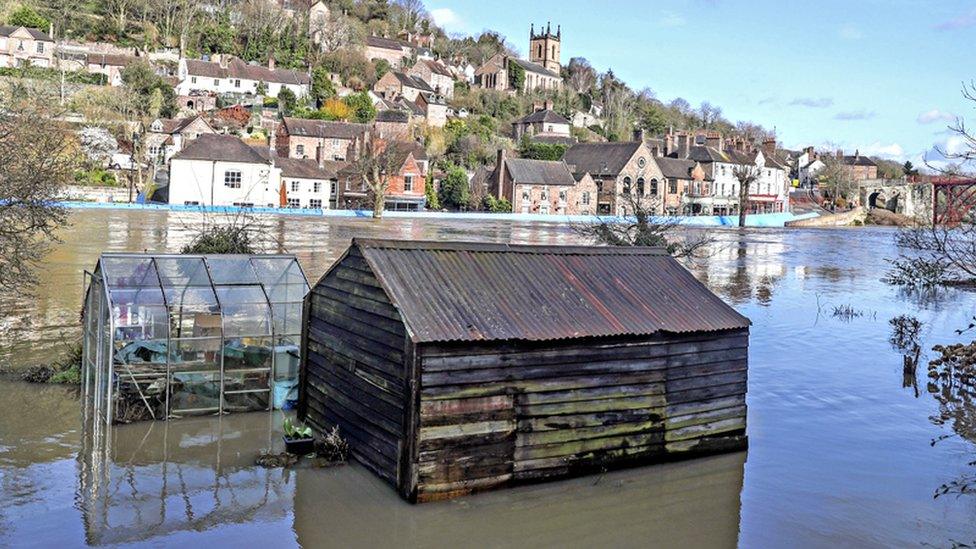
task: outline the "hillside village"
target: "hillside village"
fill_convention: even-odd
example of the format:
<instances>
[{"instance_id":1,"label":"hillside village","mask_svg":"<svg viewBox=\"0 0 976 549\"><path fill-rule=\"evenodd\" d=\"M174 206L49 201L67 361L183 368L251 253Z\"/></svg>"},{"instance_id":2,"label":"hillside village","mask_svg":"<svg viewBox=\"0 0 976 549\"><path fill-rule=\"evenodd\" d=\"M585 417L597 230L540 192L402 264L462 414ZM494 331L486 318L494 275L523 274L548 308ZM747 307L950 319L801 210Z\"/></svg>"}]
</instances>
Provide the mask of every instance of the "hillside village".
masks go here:
<instances>
[{"instance_id":1,"label":"hillside village","mask_svg":"<svg viewBox=\"0 0 976 549\"><path fill-rule=\"evenodd\" d=\"M157 2L87 2L77 11L53 1L23 2L0 14L8 24L0 27L0 77L48 81L60 90L64 119L72 124L87 159L76 179L83 184L115 184L129 187L132 197L177 205L414 211L445 209L560 215L633 214L633 198L647 202L655 213L671 215L724 215L789 212L793 189L821 187L834 205L857 204L858 182L915 175L911 169L851 152L784 149L773 133L754 123L731 123L710 103L694 108L682 98L664 104L647 91L633 92L608 69L601 74L582 58L564 59L560 51L576 30L527 22L527 34L513 45L490 31L476 37L449 37L435 25L418 0L255 0L237 1L172 0Z\"/></svg>"}]
</instances>

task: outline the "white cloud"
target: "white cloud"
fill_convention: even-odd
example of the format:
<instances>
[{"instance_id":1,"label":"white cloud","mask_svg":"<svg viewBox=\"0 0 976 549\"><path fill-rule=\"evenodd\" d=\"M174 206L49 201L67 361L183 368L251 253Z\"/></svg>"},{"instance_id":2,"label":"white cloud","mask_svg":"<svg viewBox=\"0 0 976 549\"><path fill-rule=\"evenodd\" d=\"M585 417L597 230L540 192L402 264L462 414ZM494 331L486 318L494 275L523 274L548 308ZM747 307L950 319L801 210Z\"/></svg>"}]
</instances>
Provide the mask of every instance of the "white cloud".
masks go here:
<instances>
[{"instance_id":1,"label":"white cloud","mask_svg":"<svg viewBox=\"0 0 976 549\"><path fill-rule=\"evenodd\" d=\"M826 108L833 105L833 99L829 97L822 97L818 98L808 97L799 97L792 100L788 105L795 106L803 106L813 108Z\"/></svg>"},{"instance_id":2,"label":"white cloud","mask_svg":"<svg viewBox=\"0 0 976 549\"><path fill-rule=\"evenodd\" d=\"M848 24L840 28L839 33L840 37L847 40L858 40L862 38L863 34L860 29L852 25Z\"/></svg>"},{"instance_id":3,"label":"white cloud","mask_svg":"<svg viewBox=\"0 0 976 549\"><path fill-rule=\"evenodd\" d=\"M665 27L682 27L686 25L686 19L681 14L668 10L662 12L659 22L660 26Z\"/></svg>"},{"instance_id":4,"label":"white cloud","mask_svg":"<svg viewBox=\"0 0 976 549\"><path fill-rule=\"evenodd\" d=\"M860 154L864 156L877 156L883 158L895 160L902 160L905 156L905 152L902 146L898 143L884 144L880 142L875 142L871 144L857 148Z\"/></svg>"},{"instance_id":5,"label":"white cloud","mask_svg":"<svg viewBox=\"0 0 976 549\"><path fill-rule=\"evenodd\" d=\"M464 30L464 23L461 17L450 8L438 8L430 11L430 15L436 24L447 32L460 32Z\"/></svg>"},{"instance_id":6,"label":"white cloud","mask_svg":"<svg viewBox=\"0 0 976 549\"><path fill-rule=\"evenodd\" d=\"M928 124L939 121L952 122L956 119L955 115L936 109L932 109L918 115L917 120L918 124Z\"/></svg>"}]
</instances>

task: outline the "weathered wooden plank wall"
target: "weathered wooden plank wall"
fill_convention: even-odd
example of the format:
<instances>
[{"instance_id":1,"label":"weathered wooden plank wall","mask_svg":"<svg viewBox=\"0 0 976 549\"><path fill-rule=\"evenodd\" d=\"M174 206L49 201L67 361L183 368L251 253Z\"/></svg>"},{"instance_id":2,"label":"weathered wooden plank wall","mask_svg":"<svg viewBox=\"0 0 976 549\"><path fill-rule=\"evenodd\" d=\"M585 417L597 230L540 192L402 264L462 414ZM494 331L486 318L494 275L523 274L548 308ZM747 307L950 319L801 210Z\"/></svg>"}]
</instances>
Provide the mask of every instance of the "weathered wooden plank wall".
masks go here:
<instances>
[{"instance_id":1,"label":"weathered wooden plank wall","mask_svg":"<svg viewBox=\"0 0 976 549\"><path fill-rule=\"evenodd\" d=\"M404 409L406 400L404 354L406 338L402 320L357 249L352 247L347 257L312 290L305 330L305 361L303 385L305 420L323 432L336 425L348 440L353 457L391 483L396 483L403 438Z\"/></svg>"},{"instance_id":2,"label":"weathered wooden plank wall","mask_svg":"<svg viewBox=\"0 0 976 549\"><path fill-rule=\"evenodd\" d=\"M487 346L464 349L458 346L421 346L421 397L418 450L416 454L418 500L438 499L516 481L565 475L633 460L664 459L676 454L736 449L745 445L748 330L651 339L640 342L591 345L582 342L551 345L545 348L507 345L500 353Z\"/></svg>"}]
</instances>

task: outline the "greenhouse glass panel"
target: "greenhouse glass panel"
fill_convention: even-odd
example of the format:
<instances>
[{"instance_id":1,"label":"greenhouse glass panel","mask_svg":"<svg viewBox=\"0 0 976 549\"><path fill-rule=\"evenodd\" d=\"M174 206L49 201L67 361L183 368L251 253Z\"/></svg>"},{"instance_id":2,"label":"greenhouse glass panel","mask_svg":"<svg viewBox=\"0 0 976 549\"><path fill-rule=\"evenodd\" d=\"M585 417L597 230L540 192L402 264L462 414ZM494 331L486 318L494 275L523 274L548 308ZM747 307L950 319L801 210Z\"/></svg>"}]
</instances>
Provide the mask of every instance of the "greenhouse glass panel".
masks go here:
<instances>
[{"instance_id":1,"label":"greenhouse glass panel","mask_svg":"<svg viewBox=\"0 0 976 549\"><path fill-rule=\"evenodd\" d=\"M103 254L93 274L86 278L88 289L84 304L83 375L86 406L92 407L90 416L112 423L180 417L187 415L271 409L296 396L298 347L303 301L309 286L294 256L125 254Z\"/></svg>"}]
</instances>

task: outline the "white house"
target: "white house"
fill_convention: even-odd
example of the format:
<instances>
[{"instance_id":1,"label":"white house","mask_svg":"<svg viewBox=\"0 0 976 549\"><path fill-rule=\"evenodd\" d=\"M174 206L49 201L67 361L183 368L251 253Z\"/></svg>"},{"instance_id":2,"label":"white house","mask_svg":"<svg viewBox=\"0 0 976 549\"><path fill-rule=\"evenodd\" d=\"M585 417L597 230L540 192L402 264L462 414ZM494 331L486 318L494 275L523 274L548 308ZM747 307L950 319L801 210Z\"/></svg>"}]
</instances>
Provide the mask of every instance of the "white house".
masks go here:
<instances>
[{"instance_id":1,"label":"white house","mask_svg":"<svg viewBox=\"0 0 976 549\"><path fill-rule=\"evenodd\" d=\"M275 207L281 204L280 183L281 179L280 168L275 166L272 158L264 156L235 136L212 134L203 134L171 158L170 165L169 190L169 203L179 205L261 207Z\"/></svg>"},{"instance_id":2,"label":"white house","mask_svg":"<svg viewBox=\"0 0 976 549\"><path fill-rule=\"evenodd\" d=\"M812 148L808 148L797 158L798 176L801 186L806 187L812 187L816 179L816 175L827 165L813 152Z\"/></svg>"},{"instance_id":3,"label":"white house","mask_svg":"<svg viewBox=\"0 0 976 549\"><path fill-rule=\"evenodd\" d=\"M750 190L750 205L753 213L771 213L786 212L790 211L789 198L790 184L788 168L778 163L775 158L767 157L762 151L758 151L755 156L754 163L758 172L757 179Z\"/></svg>"},{"instance_id":4,"label":"white house","mask_svg":"<svg viewBox=\"0 0 976 549\"><path fill-rule=\"evenodd\" d=\"M284 194L286 198L284 206L290 208L334 209L338 187L338 171L348 163L343 163L323 160L318 162L314 159L306 159L275 157L275 164L280 170L281 183L284 187Z\"/></svg>"},{"instance_id":5,"label":"white house","mask_svg":"<svg viewBox=\"0 0 976 549\"><path fill-rule=\"evenodd\" d=\"M222 55L214 55L211 61L181 59L178 68L179 83L176 87L177 95L190 95L193 90L221 93L258 94L262 83L266 89L264 95L276 97L282 88L288 88L298 97L303 97L309 94L311 81L308 74L293 70L276 68L272 57L267 67L249 64L234 56Z\"/></svg>"}]
</instances>

